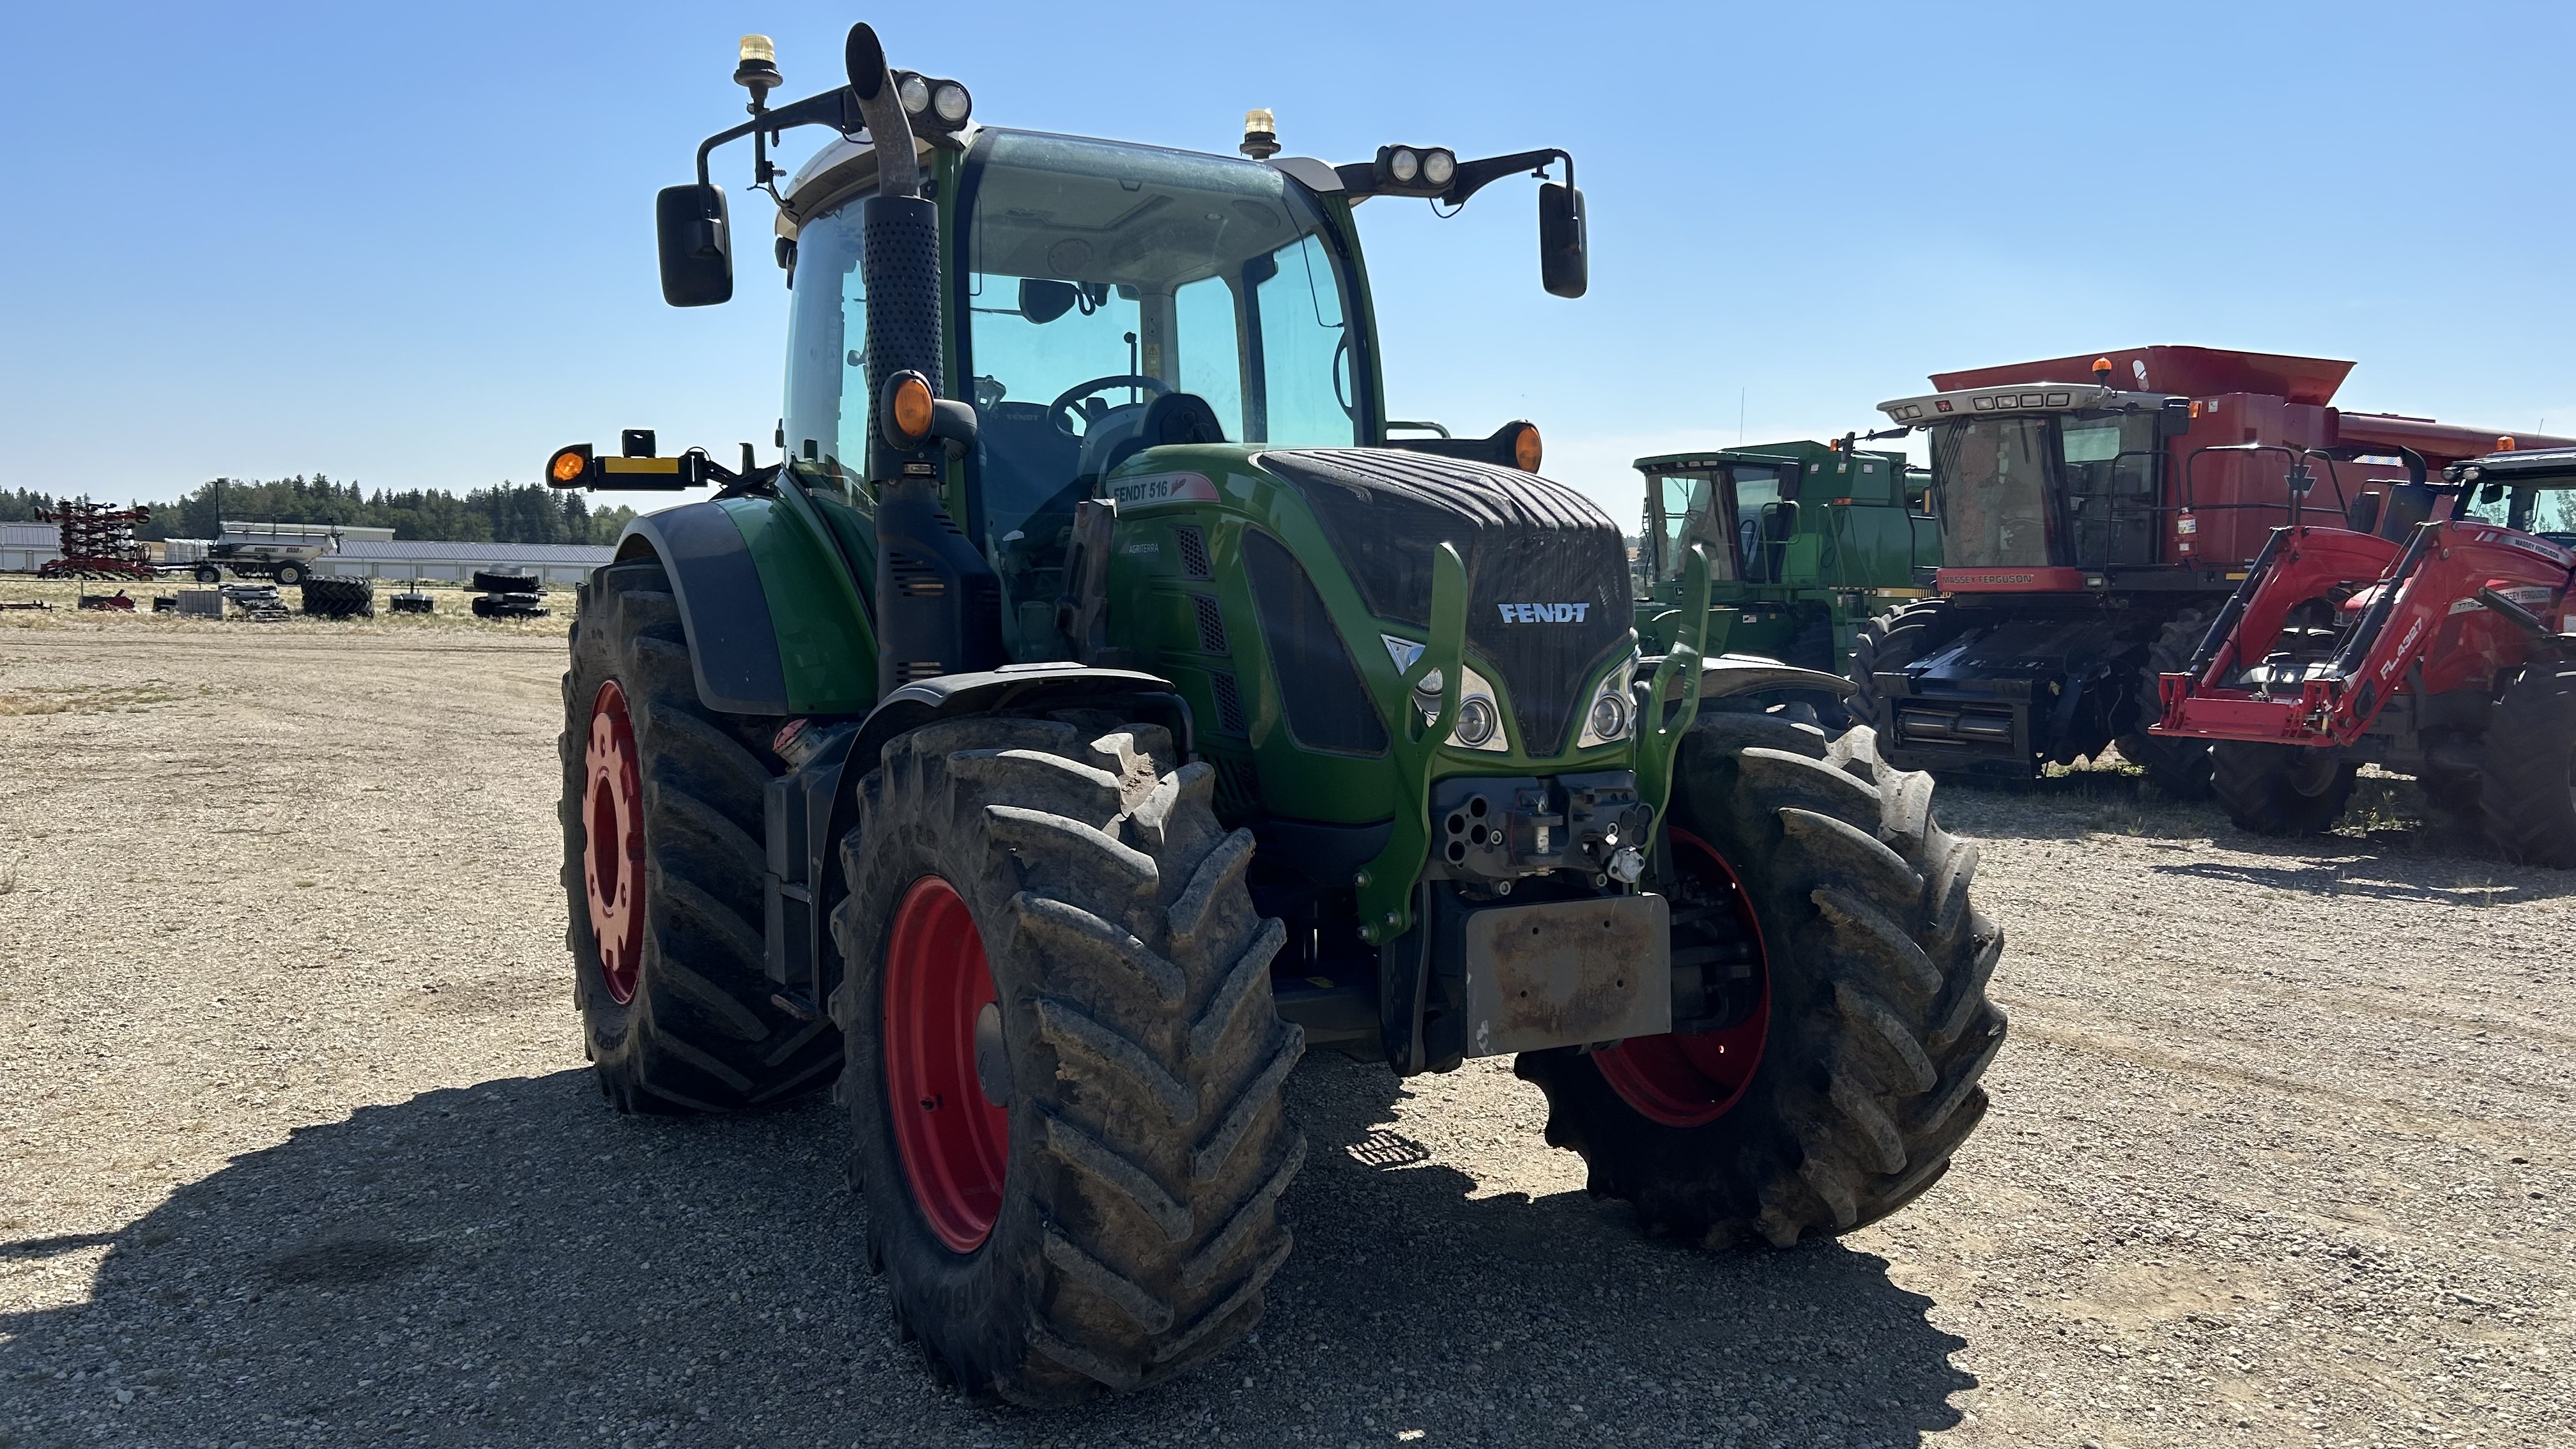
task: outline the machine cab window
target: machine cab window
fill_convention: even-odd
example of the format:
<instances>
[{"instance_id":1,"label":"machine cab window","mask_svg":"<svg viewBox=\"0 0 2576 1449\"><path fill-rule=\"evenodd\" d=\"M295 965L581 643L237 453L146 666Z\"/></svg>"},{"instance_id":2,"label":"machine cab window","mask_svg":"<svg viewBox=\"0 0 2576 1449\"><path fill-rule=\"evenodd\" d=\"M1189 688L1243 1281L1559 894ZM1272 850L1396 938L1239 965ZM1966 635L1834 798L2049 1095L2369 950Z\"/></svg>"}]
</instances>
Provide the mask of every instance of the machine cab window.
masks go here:
<instances>
[{"instance_id":1,"label":"machine cab window","mask_svg":"<svg viewBox=\"0 0 2576 1449\"><path fill-rule=\"evenodd\" d=\"M1701 471L1660 471L1652 475L1656 518L1650 521L1650 542L1655 552L1653 575L1656 582L1673 582L1683 578L1688 549L1695 544L1705 545L1713 582L1737 579L1738 543L1722 467Z\"/></svg>"}]
</instances>

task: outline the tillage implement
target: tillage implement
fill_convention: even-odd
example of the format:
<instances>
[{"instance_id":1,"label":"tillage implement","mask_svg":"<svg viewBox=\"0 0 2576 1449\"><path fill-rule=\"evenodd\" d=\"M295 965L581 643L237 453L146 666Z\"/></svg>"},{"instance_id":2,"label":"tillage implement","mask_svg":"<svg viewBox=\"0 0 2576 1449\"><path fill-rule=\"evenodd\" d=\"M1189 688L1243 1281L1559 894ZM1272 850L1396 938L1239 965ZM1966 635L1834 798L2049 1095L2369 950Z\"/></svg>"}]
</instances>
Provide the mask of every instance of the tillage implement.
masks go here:
<instances>
[{"instance_id":1,"label":"tillage implement","mask_svg":"<svg viewBox=\"0 0 2576 1449\"><path fill-rule=\"evenodd\" d=\"M1660 1232L1787 1245L1886 1215L1934 1183L1986 1107L1978 1082L2005 1030L1984 992L2002 940L1968 898L1977 851L1933 822L1928 778L1889 770L1860 730L1838 741L1743 704L1752 691L1839 683L1780 663L1705 658L1708 558L1688 564L1690 628L1657 655L1637 651L1620 529L1579 493L1542 478L1536 429L1392 440L1355 208L1411 196L1458 206L1498 179L1565 168L1538 191L1543 284L1559 297L1586 290L1583 205L1561 150L1466 159L1443 147L1393 144L1349 165L1282 156L1268 112L1251 113L1240 159L980 125L963 83L890 68L867 26L847 44L848 85L771 108L780 73L766 39L742 48L753 117L700 147L698 179L658 198L664 296L687 307L731 297L735 246L708 153L749 137L788 283L787 397L773 462L661 455L649 430L549 460L558 487L719 489L714 498L641 516L582 590L565 684L563 874L589 1050L605 1095L627 1112L718 1112L830 1087L849 1117L870 1260L935 1371L969 1393L1045 1405L1161 1381L1246 1335L1291 1244L1281 1204L1310 1148L1282 1108L1300 1054L1324 1047L1413 1075L1509 1053L1552 1102L1547 1133ZM769 159L790 127L838 133L792 176Z\"/></svg>"}]
</instances>

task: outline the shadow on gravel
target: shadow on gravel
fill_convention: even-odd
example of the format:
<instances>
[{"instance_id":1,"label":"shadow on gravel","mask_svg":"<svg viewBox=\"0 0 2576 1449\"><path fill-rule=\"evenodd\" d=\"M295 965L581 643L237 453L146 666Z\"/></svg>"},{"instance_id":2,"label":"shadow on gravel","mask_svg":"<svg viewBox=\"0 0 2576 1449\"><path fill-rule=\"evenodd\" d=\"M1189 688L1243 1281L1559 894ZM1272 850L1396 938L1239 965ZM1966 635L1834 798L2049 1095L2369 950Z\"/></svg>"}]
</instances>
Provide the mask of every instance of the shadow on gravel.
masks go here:
<instances>
[{"instance_id":1,"label":"shadow on gravel","mask_svg":"<svg viewBox=\"0 0 2576 1449\"><path fill-rule=\"evenodd\" d=\"M1976 1383L1948 1361L1964 1342L1927 1322L1930 1301L1892 1286L1881 1259L1829 1245L1783 1254L1707 1254L1638 1238L1623 1210L1571 1195L1468 1199L1474 1181L1391 1130L1392 1078L1336 1059L1311 1062L1290 1088L1312 1155L1287 1204L1300 1241L1257 1338L1178 1385L1057 1415L973 1408L936 1389L911 1348L894 1342L882 1293L860 1263L859 1209L840 1184L841 1123L819 1103L741 1118L675 1122L615 1118L580 1071L437 1092L314 1128L179 1190L164 1206L111 1237L89 1301L0 1319L0 1445L99 1444L1003 1444L1302 1443L1557 1444L1621 1435L1647 1442L1903 1444L1960 1420L1948 1397ZM87 1238L8 1245L22 1256L77 1250Z\"/></svg>"}]
</instances>

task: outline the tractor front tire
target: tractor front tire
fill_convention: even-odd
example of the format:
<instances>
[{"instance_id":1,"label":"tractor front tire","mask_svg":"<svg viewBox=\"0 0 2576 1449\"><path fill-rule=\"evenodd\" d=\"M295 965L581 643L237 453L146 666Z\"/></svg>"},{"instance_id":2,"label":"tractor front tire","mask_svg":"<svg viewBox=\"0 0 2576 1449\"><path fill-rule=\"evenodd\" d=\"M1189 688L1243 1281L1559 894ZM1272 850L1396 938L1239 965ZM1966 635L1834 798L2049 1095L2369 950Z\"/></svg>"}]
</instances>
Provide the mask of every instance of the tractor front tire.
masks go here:
<instances>
[{"instance_id":1,"label":"tractor front tire","mask_svg":"<svg viewBox=\"0 0 2576 1449\"><path fill-rule=\"evenodd\" d=\"M1281 1086L1303 1051L1302 1031L1275 1016L1267 971L1286 931L1256 913L1244 881L1254 837L1217 824L1210 766L1180 763L1165 729L1103 720L986 716L930 723L890 742L860 788L860 824L842 842L848 894L831 919L847 970L831 1006L847 1042L840 1098L852 1114L854 1175L866 1200L869 1259L888 1275L897 1322L918 1338L936 1373L968 1395L1048 1406L1153 1384L1224 1348L1259 1322L1265 1287L1291 1249L1277 1203L1304 1160L1305 1141L1284 1116Z\"/></svg>"},{"instance_id":2,"label":"tractor front tire","mask_svg":"<svg viewBox=\"0 0 2576 1449\"><path fill-rule=\"evenodd\" d=\"M621 1113L677 1114L733 1110L781 1100L828 1085L840 1044L825 1021L799 1019L775 1002L763 958L764 786L782 767L765 746L777 719L718 714L701 705L679 610L660 562L646 559L601 567L583 585L564 686L565 727L559 743L563 783L559 813L577 1002L601 1091Z\"/></svg>"},{"instance_id":3,"label":"tractor front tire","mask_svg":"<svg viewBox=\"0 0 2576 1449\"><path fill-rule=\"evenodd\" d=\"M2492 708L2483 744L2478 804L2489 842L2514 863L2576 869L2576 665L2536 660L2528 664Z\"/></svg>"},{"instance_id":4,"label":"tractor front tire","mask_svg":"<svg viewBox=\"0 0 2576 1449\"><path fill-rule=\"evenodd\" d=\"M2213 765L2209 743L2195 738L2158 736L2146 732L2163 714L2158 681L2161 674L2185 671L2208 627L2208 616L2198 611L2188 611L2165 623L2151 646L2141 675L2139 711L2132 732L2120 735L2114 742L2122 757L2145 771L2148 781L2176 800L2201 800L2210 796Z\"/></svg>"},{"instance_id":5,"label":"tractor front tire","mask_svg":"<svg viewBox=\"0 0 2576 1449\"><path fill-rule=\"evenodd\" d=\"M1879 692L1874 676L1881 672L1895 672L1949 643L1965 626L1949 599L1929 598L1909 603L1871 619L1858 629L1846 672L1856 687L1843 704L1854 724L1868 727L1881 737L1896 741L1891 703Z\"/></svg>"},{"instance_id":6,"label":"tractor front tire","mask_svg":"<svg viewBox=\"0 0 2576 1449\"><path fill-rule=\"evenodd\" d=\"M1980 1079L2005 1040L2005 1015L1985 995L2003 936L1968 900L1978 850L1932 820L1930 776L1884 765L1869 729L1855 728L1829 744L1816 731L1758 716L1710 715L1695 725L1684 745L1663 856L1670 863L1699 851L1723 866L1705 873L1705 904L1674 882L1677 949L1685 919L1736 910L1763 978L1761 1007L1728 1030L1731 1059L1688 1037L1646 1038L1600 1054L1571 1048L1522 1054L1516 1070L1543 1089L1551 1105L1546 1140L1584 1156L1593 1194L1631 1201L1644 1229L1719 1246L1758 1238L1776 1247L1847 1231L1895 1211L1937 1181L1987 1108ZM1694 1097L1671 1066L1686 1050L1715 1074ZM1671 1048L1660 1067L1626 1057ZM1692 952L1724 958L1722 944Z\"/></svg>"},{"instance_id":7,"label":"tractor front tire","mask_svg":"<svg viewBox=\"0 0 2576 1449\"><path fill-rule=\"evenodd\" d=\"M2330 831L2341 817L2355 787L2358 765L2337 759L2330 749L2236 741L2219 741L2210 746L2212 764L2211 791L2234 824L2251 833L2275 837L2308 836Z\"/></svg>"}]
</instances>

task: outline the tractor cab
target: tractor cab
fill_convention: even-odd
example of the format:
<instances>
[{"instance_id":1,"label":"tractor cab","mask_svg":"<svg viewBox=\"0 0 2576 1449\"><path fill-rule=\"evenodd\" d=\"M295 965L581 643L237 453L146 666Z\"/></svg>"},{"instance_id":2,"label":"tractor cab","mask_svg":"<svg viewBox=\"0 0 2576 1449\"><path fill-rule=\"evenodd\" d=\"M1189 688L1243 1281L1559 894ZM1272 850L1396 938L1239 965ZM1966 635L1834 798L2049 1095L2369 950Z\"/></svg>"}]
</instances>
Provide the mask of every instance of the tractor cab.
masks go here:
<instances>
[{"instance_id":1,"label":"tractor cab","mask_svg":"<svg viewBox=\"0 0 2576 1449\"><path fill-rule=\"evenodd\" d=\"M1077 503L1097 496L1144 502L1148 491L1103 488L1102 479L1147 447L1177 442L1344 448L1378 441L1380 404L1352 255L1318 194L1278 169L1215 155L986 127L932 163L959 248L951 365L976 416L979 446L964 455L960 523L1001 581L1003 634L1014 659L1062 657L1053 618ZM862 467L872 404L863 347L866 324L860 200L874 189L873 148L845 139L824 148L790 184L791 214L779 225L793 263L786 439L795 466L842 477Z\"/></svg>"},{"instance_id":2,"label":"tractor cab","mask_svg":"<svg viewBox=\"0 0 2576 1449\"><path fill-rule=\"evenodd\" d=\"M2037 572L2156 566L2163 562L2161 521L2167 438L2189 429L2190 399L2090 385L2045 382L1980 388L1883 403L1890 420L1925 430L1932 440L1931 494L1945 570Z\"/></svg>"},{"instance_id":3,"label":"tractor cab","mask_svg":"<svg viewBox=\"0 0 2576 1449\"><path fill-rule=\"evenodd\" d=\"M2535 535L2563 547L2576 548L2576 449L2561 448L2535 451L2509 451L2458 464L2446 470L2445 480L2460 487L2459 514Z\"/></svg>"},{"instance_id":4,"label":"tractor cab","mask_svg":"<svg viewBox=\"0 0 2576 1449\"><path fill-rule=\"evenodd\" d=\"M1674 636L1686 562L1694 546L1706 549L1712 582L1711 640L1727 651L1764 655L1808 668L1836 670L1853 628L1892 599L1916 596L1915 575L1941 557L1933 522L1926 514L1929 477L1899 453L1858 450L1856 435L1831 442L1795 441L1637 459L1645 487L1638 628L1651 643Z\"/></svg>"}]
</instances>

